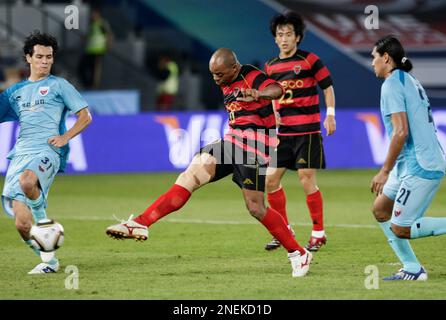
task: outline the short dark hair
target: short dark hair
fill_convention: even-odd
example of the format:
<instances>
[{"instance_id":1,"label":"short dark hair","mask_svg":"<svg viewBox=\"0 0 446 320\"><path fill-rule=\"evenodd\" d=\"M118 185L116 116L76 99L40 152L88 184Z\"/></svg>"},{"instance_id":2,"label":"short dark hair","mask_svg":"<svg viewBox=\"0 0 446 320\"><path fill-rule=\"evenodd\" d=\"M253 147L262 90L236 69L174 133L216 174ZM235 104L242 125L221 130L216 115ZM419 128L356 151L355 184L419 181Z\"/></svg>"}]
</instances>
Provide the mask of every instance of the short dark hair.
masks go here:
<instances>
[{"instance_id":1,"label":"short dark hair","mask_svg":"<svg viewBox=\"0 0 446 320\"><path fill-rule=\"evenodd\" d=\"M382 38L375 43L376 51L382 56L386 52L392 58L396 65L395 69L400 69L404 71L408 72L412 70L413 66L410 60L406 56L405 51L402 45L398 39L391 35L389 35L383 38Z\"/></svg>"},{"instance_id":2,"label":"short dark hair","mask_svg":"<svg viewBox=\"0 0 446 320\"><path fill-rule=\"evenodd\" d=\"M276 37L277 26L289 24L293 25L296 36L300 36L299 44L301 42L304 36L305 28L305 24L303 19L301 15L294 11L288 11L282 14L278 14L273 17L270 22L270 30L273 36Z\"/></svg>"},{"instance_id":3,"label":"short dark hair","mask_svg":"<svg viewBox=\"0 0 446 320\"><path fill-rule=\"evenodd\" d=\"M58 46L56 38L48 34L44 33L40 33L40 31L36 30L28 36L25 40L23 48L24 56L28 55L32 56L34 52L34 46L36 45L40 45L48 47L52 47L53 51L53 55L55 55L58 50Z\"/></svg>"}]
</instances>

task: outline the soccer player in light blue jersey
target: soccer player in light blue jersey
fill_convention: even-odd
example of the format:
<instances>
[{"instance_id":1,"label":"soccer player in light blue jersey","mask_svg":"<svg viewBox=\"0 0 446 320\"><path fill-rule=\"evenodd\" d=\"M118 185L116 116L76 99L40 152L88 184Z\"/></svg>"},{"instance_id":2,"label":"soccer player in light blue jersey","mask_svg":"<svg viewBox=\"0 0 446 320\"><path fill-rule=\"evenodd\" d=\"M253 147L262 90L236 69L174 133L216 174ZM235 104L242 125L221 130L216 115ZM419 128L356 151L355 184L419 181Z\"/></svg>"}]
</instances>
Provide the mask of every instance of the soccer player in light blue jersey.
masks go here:
<instances>
[{"instance_id":1,"label":"soccer player in light blue jersey","mask_svg":"<svg viewBox=\"0 0 446 320\"><path fill-rule=\"evenodd\" d=\"M431 110L425 91L417 79L408 72L412 70L412 64L405 55L404 49L396 37L388 36L377 41L372 52L373 60L372 64L377 77L385 79L381 89L381 112L386 132L391 141L384 163L378 174L371 181L371 191L377 194L373 207L373 212L385 234L391 247L404 266L395 274L384 278L384 280L427 280L427 273L416 257L410 245L409 240L425 237L446 234L446 218L424 217L424 213L432 201L440 185L441 180L445 173L446 166L445 155L437 138Z\"/></svg>"},{"instance_id":2,"label":"soccer player in light blue jersey","mask_svg":"<svg viewBox=\"0 0 446 320\"><path fill-rule=\"evenodd\" d=\"M20 132L14 147L8 155L10 163L6 176L4 188L2 194L2 203L6 212L15 219L16 228L23 239L42 260L29 274L37 274L57 272L59 268L59 263L53 252L49 253L40 252L32 247L30 240L30 231L33 221L37 222L46 218L46 210L48 192L56 174L64 170L69 150L68 142L86 128L92 120L85 101L74 87L63 78L56 77L50 74L51 70L58 47L56 39L48 34L42 34L36 31L25 39L23 50L26 61L30 67L30 74L27 79L8 88L0 95L0 122L18 120L20 124ZM77 115L77 120L72 128L67 131L65 125L65 120L69 111Z\"/></svg>"}]
</instances>

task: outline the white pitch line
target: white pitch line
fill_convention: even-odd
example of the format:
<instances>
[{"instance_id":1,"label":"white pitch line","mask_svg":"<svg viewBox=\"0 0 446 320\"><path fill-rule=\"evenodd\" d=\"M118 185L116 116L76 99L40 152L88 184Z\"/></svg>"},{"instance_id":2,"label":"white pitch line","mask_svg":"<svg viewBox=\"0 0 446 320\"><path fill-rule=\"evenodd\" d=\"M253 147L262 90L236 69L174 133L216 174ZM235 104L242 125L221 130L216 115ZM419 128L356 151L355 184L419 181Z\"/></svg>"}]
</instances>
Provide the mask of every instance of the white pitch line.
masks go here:
<instances>
[{"instance_id":1,"label":"white pitch line","mask_svg":"<svg viewBox=\"0 0 446 320\"><path fill-rule=\"evenodd\" d=\"M183 219L168 218L160 221L160 222L179 223L205 224L226 225L252 225L260 223L256 221L246 221L224 220L212 220L190 219ZM64 217L59 220L71 220L109 221L116 221L113 217L108 218L99 216L79 216L75 217ZM374 229L378 227L375 225L349 224L325 224L326 227L352 228L359 228ZM312 226L312 223L293 223L290 225L297 226Z\"/></svg>"}]
</instances>

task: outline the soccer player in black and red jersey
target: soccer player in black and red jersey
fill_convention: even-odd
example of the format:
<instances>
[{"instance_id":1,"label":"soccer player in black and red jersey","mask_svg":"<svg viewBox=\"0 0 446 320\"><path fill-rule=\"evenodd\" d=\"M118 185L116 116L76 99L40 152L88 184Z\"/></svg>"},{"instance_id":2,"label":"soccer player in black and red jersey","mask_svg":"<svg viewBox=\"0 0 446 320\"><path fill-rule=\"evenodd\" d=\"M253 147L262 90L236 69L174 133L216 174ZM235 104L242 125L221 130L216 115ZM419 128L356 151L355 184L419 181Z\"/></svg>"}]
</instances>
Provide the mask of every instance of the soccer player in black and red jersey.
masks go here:
<instances>
[{"instance_id":1,"label":"soccer player in black and red jersey","mask_svg":"<svg viewBox=\"0 0 446 320\"><path fill-rule=\"evenodd\" d=\"M148 236L148 227L166 215L179 209L187 202L193 192L208 183L216 181L233 173L233 180L241 189L248 211L265 226L270 233L282 244L287 251L292 267L292 277L304 277L308 271L313 254L297 243L282 216L275 209L264 207L265 173L269 158L269 150L273 150L276 142L275 117L271 100L280 98L283 93L283 88L275 81L269 78L261 71L250 65L241 65L232 51L223 47L214 53L210 59L209 68L215 82L222 90L224 97L224 103L229 115L229 130L223 140L219 140L204 147L195 155L187 169L179 175L174 185L140 215L132 220L125 221L107 228L106 233L114 238L120 239L133 238L139 240L146 240Z\"/></svg>"},{"instance_id":2,"label":"soccer player in black and red jersey","mask_svg":"<svg viewBox=\"0 0 446 320\"><path fill-rule=\"evenodd\" d=\"M306 200L313 224L312 234L306 248L311 251L318 251L321 246L327 242L323 224L323 199L316 180L316 170L325 168L325 159L320 125L321 119L317 85L323 90L327 110L324 125L327 135L333 134L336 129L335 114L335 99L332 81L329 71L316 54L298 49L304 35L305 25L301 16L295 12L290 11L273 17L270 23L270 28L280 52L278 57L272 59L265 64L265 71L269 77L279 82L284 88L285 92L280 99L274 101L278 129L279 141L277 152L272 156L277 157L268 169L266 181L266 188L270 206L280 213L288 224L286 209L286 197L280 181L287 169L296 171L306 196ZM272 250L280 247L280 242L274 237L266 246L265 250Z\"/></svg>"}]
</instances>

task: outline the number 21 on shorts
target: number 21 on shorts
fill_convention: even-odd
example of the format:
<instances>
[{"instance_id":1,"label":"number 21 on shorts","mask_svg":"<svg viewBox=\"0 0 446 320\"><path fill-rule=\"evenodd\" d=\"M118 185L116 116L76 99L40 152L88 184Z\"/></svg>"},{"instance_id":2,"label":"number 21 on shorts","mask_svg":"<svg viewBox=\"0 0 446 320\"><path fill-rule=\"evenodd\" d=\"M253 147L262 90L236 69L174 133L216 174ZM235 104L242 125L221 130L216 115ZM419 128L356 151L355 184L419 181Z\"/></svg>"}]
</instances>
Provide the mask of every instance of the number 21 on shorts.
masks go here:
<instances>
[{"instance_id":1,"label":"number 21 on shorts","mask_svg":"<svg viewBox=\"0 0 446 320\"><path fill-rule=\"evenodd\" d=\"M403 205L407 205L406 204L411 192L410 190L403 188L401 188L400 193L397 198L396 201L401 204Z\"/></svg>"}]
</instances>

